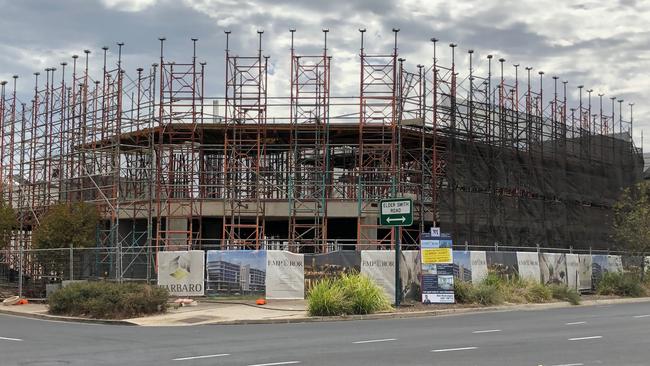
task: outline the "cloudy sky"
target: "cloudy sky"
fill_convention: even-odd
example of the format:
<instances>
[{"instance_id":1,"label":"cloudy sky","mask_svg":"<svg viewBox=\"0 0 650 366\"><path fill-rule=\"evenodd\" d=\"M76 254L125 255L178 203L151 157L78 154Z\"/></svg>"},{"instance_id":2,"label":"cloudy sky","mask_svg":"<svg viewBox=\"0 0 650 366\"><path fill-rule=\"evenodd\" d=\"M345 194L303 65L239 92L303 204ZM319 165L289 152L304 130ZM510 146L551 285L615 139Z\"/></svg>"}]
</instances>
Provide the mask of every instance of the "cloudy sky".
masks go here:
<instances>
[{"instance_id":1,"label":"cloudy sky","mask_svg":"<svg viewBox=\"0 0 650 366\"><path fill-rule=\"evenodd\" d=\"M256 48L256 30L264 30L264 54L271 56L271 93L285 94L289 60L289 28L297 28L296 43L301 53L317 52L322 46L321 28L330 28L329 45L333 60L334 93L350 95L358 88L358 66L359 28L367 28L367 44L371 52L389 50L392 40L391 28L400 28L400 53L411 67L419 63L431 63L431 47L428 38L436 37L444 44L457 43L459 52L465 55L468 49L474 49L476 59L484 59L487 54L505 58L510 65L515 63L545 71L550 86L552 74L568 81L572 99L577 95L577 85L624 99L625 103L634 102L635 142L641 145L641 130L646 130L645 150L650 151L650 106L646 103L650 74L650 2L631 0L594 1L522 0L447 1L437 0L303 0L48 0L0 0L0 80L8 80L14 74L20 75L19 88L25 90L33 86L32 73L70 60L71 54L82 54L83 49L93 50L91 63L95 69L101 66L99 54L103 45L116 49L115 42L125 42L124 55L125 67L131 70L157 61L160 35L167 38L167 57L181 62L190 60L192 37L199 38L198 57L207 62L207 94L219 96L223 89L225 29L233 31L231 47L238 55L252 54ZM625 119L630 118L626 105Z\"/></svg>"}]
</instances>

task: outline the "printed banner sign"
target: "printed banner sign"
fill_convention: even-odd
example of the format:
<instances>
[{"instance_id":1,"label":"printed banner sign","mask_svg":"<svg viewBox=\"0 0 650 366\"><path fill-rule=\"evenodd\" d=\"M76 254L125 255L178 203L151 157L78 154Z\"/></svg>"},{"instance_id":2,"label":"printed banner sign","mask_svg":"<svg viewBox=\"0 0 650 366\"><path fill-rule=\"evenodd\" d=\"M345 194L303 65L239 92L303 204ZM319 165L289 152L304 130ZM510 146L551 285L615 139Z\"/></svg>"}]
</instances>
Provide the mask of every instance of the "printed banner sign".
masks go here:
<instances>
[{"instance_id":1,"label":"printed banner sign","mask_svg":"<svg viewBox=\"0 0 650 366\"><path fill-rule=\"evenodd\" d=\"M458 280L468 282L472 282L472 271L470 261L470 251L453 251L454 277Z\"/></svg>"},{"instance_id":2,"label":"printed banner sign","mask_svg":"<svg viewBox=\"0 0 650 366\"><path fill-rule=\"evenodd\" d=\"M314 253L304 254L305 272L305 290L308 292L315 283L326 278L335 278L344 273L361 272L361 252L356 251L338 251L326 253L312 254Z\"/></svg>"},{"instance_id":3,"label":"printed banner sign","mask_svg":"<svg viewBox=\"0 0 650 366\"><path fill-rule=\"evenodd\" d=\"M567 283L568 287L574 289L578 289L579 285L578 280L579 282L579 258L577 254L565 254L566 259L567 273Z\"/></svg>"},{"instance_id":4,"label":"printed banner sign","mask_svg":"<svg viewBox=\"0 0 650 366\"><path fill-rule=\"evenodd\" d=\"M582 254L578 256L578 290L590 290L592 287L592 256L588 254Z\"/></svg>"},{"instance_id":5,"label":"printed banner sign","mask_svg":"<svg viewBox=\"0 0 650 366\"><path fill-rule=\"evenodd\" d=\"M391 302L395 303L395 251L389 250L365 250L361 252L361 273L369 277L383 289L387 297ZM402 300L406 299L419 300L420 291L419 286L420 260L418 251L400 251L400 272L401 278L399 282L401 287Z\"/></svg>"},{"instance_id":6,"label":"printed banner sign","mask_svg":"<svg viewBox=\"0 0 650 366\"><path fill-rule=\"evenodd\" d=\"M204 296L204 275L205 271L204 258L204 252L200 250L195 251L164 251L158 252L157 258L158 270L158 286L166 288L172 296Z\"/></svg>"},{"instance_id":7,"label":"printed banner sign","mask_svg":"<svg viewBox=\"0 0 650 366\"><path fill-rule=\"evenodd\" d=\"M488 271L486 253L483 251L470 251L470 259L471 267L472 281L475 285L480 282L487 277Z\"/></svg>"},{"instance_id":8,"label":"printed banner sign","mask_svg":"<svg viewBox=\"0 0 650 366\"><path fill-rule=\"evenodd\" d=\"M567 273L566 258L565 254L557 253L539 253L539 259L542 283L547 284L560 284L567 285Z\"/></svg>"},{"instance_id":9,"label":"printed banner sign","mask_svg":"<svg viewBox=\"0 0 650 366\"><path fill-rule=\"evenodd\" d=\"M518 267L519 277L523 279L530 280L539 283L541 280L541 276L539 262L539 257L538 253L534 252L517 252L516 254Z\"/></svg>"},{"instance_id":10,"label":"printed banner sign","mask_svg":"<svg viewBox=\"0 0 650 366\"><path fill-rule=\"evenodd\" d=\"M487 252L486 255L488 269L493 272L501 276L508 278L512 278L518 276L518 260L516 252Z\"/></svg>"},{"instance_id":11,"label":"printed banner sign","mask_svg":"<svg viewBox=\"0 0 650 366\"><path fill-rule=\"evenodd\" d=\"M608 271L608 255L592 255L592 289L596 289L600 281L603 277L604 273Z\"/></svg>"},{"instance_id":12,"label":"printed banner sign","mask_svg":"<svg viewBox=\"0 0 650 366\"><path fill-rule=\"evenodd\" d=\"M266 299L304 299L304 256L301 254L297 254L286 251L274 251L266 251Z\"/></svg>"},{"instance_id":13,"label":"printed banner sign","mask_svg":"<svg viewBox=\"0 0 650 366\"><path fill-rule=\"evenodd\" d=\"M616 272L621 273L623 272L623 268L622 259L620 255L608 255L608 272Z\"/></svg>"},{"instance_id":14,"label":"printed banner sign","mask_svg":"<svg viewBox=\"0 0 650 366\"><path fill-rule=\"evenodd\" d=\"M421 264L420 251L415 250L400 251L401 256L400 267L400 273L401 277L400 281L402 289L402 300L420 301L420 286Z\"/></svg>"},{"instance_id":15,"label":"printed banner sign","mask_svg":"<svg viewBox=\"0 0 650 366\"><path fill-rule=\"evenodd\" d=\"M266 261L267 251L243 250L209 250L207 255L208 292L218 294L234 296L256 295L254 294L264 295L266 284Z\"/></svg>"},{"instance_id":16,"label":"printed banner sign","mask_svg":"<svg viewBox=\"0 0 650 366\"><path fill-rule=\"evenodd\" d=\"M361 252L361 274L365 275L372 279L377 285L381 287L391 303L395 302L395 251L379 250L365 250Z\"/></svg>"},{"instance_id":17,"label":"printed banner sign","mask_svg":"<svg viewBox=\"0 0 650 366\"><path fill-rule=\"evenodd\" d=\"M435 237L428 234L423 234L421 243L422 273L421 278L422 302L426 304L445 303L454 303L454 274L455 266L453 261L452 240L449 236L439 236Z\"/></svg>"}]
</instances>

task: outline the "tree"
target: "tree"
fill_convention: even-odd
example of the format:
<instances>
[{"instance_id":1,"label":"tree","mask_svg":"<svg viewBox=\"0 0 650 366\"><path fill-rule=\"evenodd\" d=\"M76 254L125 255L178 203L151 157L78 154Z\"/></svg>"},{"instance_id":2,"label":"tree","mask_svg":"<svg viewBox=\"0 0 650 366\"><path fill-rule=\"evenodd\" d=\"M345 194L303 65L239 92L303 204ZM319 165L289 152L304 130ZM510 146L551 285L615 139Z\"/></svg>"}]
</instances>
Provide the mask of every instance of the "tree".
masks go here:
<instances>
[{"instance_id":1,"label":"tree","mask_svg":"<svg viewBox=\"0 0 650 366\"><path fill-rule=\"evenodd\" d=\"M99 216L95 207L91 204L81 203L52 205L41 219L38 227L34 230L32 241L34 249L74 248L86 248L94 246L96 228L99 221Z\"/></svg>"},{"instance_id":2,"label":"tree","mask_svg":"<svg viewBox=\"0 0 650 366\"><path fill-rule=\"evenodd\" d=\"M620 197L618 202L614 205L614 236L624 248L634 256L640 260L639 267L641 271L641 278L644 279L646 268L646 262L645 257L650 251L650 182L644 181L624 190Z\"/></svg>"},{"instance_id":3,"label":"tree","mask_svg":"<svg viewBox=\"0 0 650 366\"><path fill-rule=\"evenodd\" d=\"M46 273L58 277L64 272L69 256L69 251L47 249L72 248L86 248L95 246L95 235L98 223L100 219L96 208L92 205L84 203L76 203L72 204L62 204L51 206L41 219L39 225L34 229L32 237L32 245L34 249L42 249L36 254Z\"/></svg>"},{"instance_id":4,"label":"tree","mask_svg":"<svg viewBox=\"0 0 650 366\"><path fill-rule=\"evenodd\" d=\"M10 243L12 231L16 228L17 224L16 214L13 208L3 202L0 202L0 249L6 249Z\"/></svg>"}]
</instances>

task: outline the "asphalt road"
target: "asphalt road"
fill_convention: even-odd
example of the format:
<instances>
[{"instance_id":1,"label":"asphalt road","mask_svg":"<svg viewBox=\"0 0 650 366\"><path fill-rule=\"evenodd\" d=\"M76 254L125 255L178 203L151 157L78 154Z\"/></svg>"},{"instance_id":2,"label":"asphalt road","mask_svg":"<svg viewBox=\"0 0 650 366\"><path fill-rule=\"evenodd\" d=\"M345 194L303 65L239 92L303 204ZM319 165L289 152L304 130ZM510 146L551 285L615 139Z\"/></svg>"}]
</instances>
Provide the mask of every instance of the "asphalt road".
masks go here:
<instances>
[{"instance_id":1,"label":"asphalt road","mask_svg":"<svg viewBox=\"0 0 650 366\"><path fill-rule=\"evenodd\" d=\"M56 322L0 315L0 366L23 365L170 365L178 366L203 365L271 366L276 365L497 365L561 365L565 366L598 365L650 365L650 302L642 303L554 309L547 310L480 313L440 317L295 324L237 326L212 325L184 327L133 327Z\"/></svg>"}]
</instances>

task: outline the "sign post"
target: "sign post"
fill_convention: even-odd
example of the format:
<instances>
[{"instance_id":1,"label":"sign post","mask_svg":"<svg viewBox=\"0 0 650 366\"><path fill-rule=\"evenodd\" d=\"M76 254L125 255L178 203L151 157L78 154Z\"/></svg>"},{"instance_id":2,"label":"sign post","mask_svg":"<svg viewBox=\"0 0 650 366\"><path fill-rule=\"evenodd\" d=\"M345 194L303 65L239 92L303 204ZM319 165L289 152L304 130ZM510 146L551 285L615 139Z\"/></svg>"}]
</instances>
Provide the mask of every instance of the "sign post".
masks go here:
<instances>
[{"instance_id":1,"label":"sign post","mask_svg":"<svg viewBox=\"0 0 650 366\"><path fill-rule=\"evenodd\" d=\"M385 199L380 201L380 225L385 226L401 227L402 226L411 226L413 223L413 206L411 198L393 198L391 199ZM399 306L401 301L400 261L401 240L400 235L400 230L396 228L395 233L395 307Z\"/></svg>"}]
</instances>

